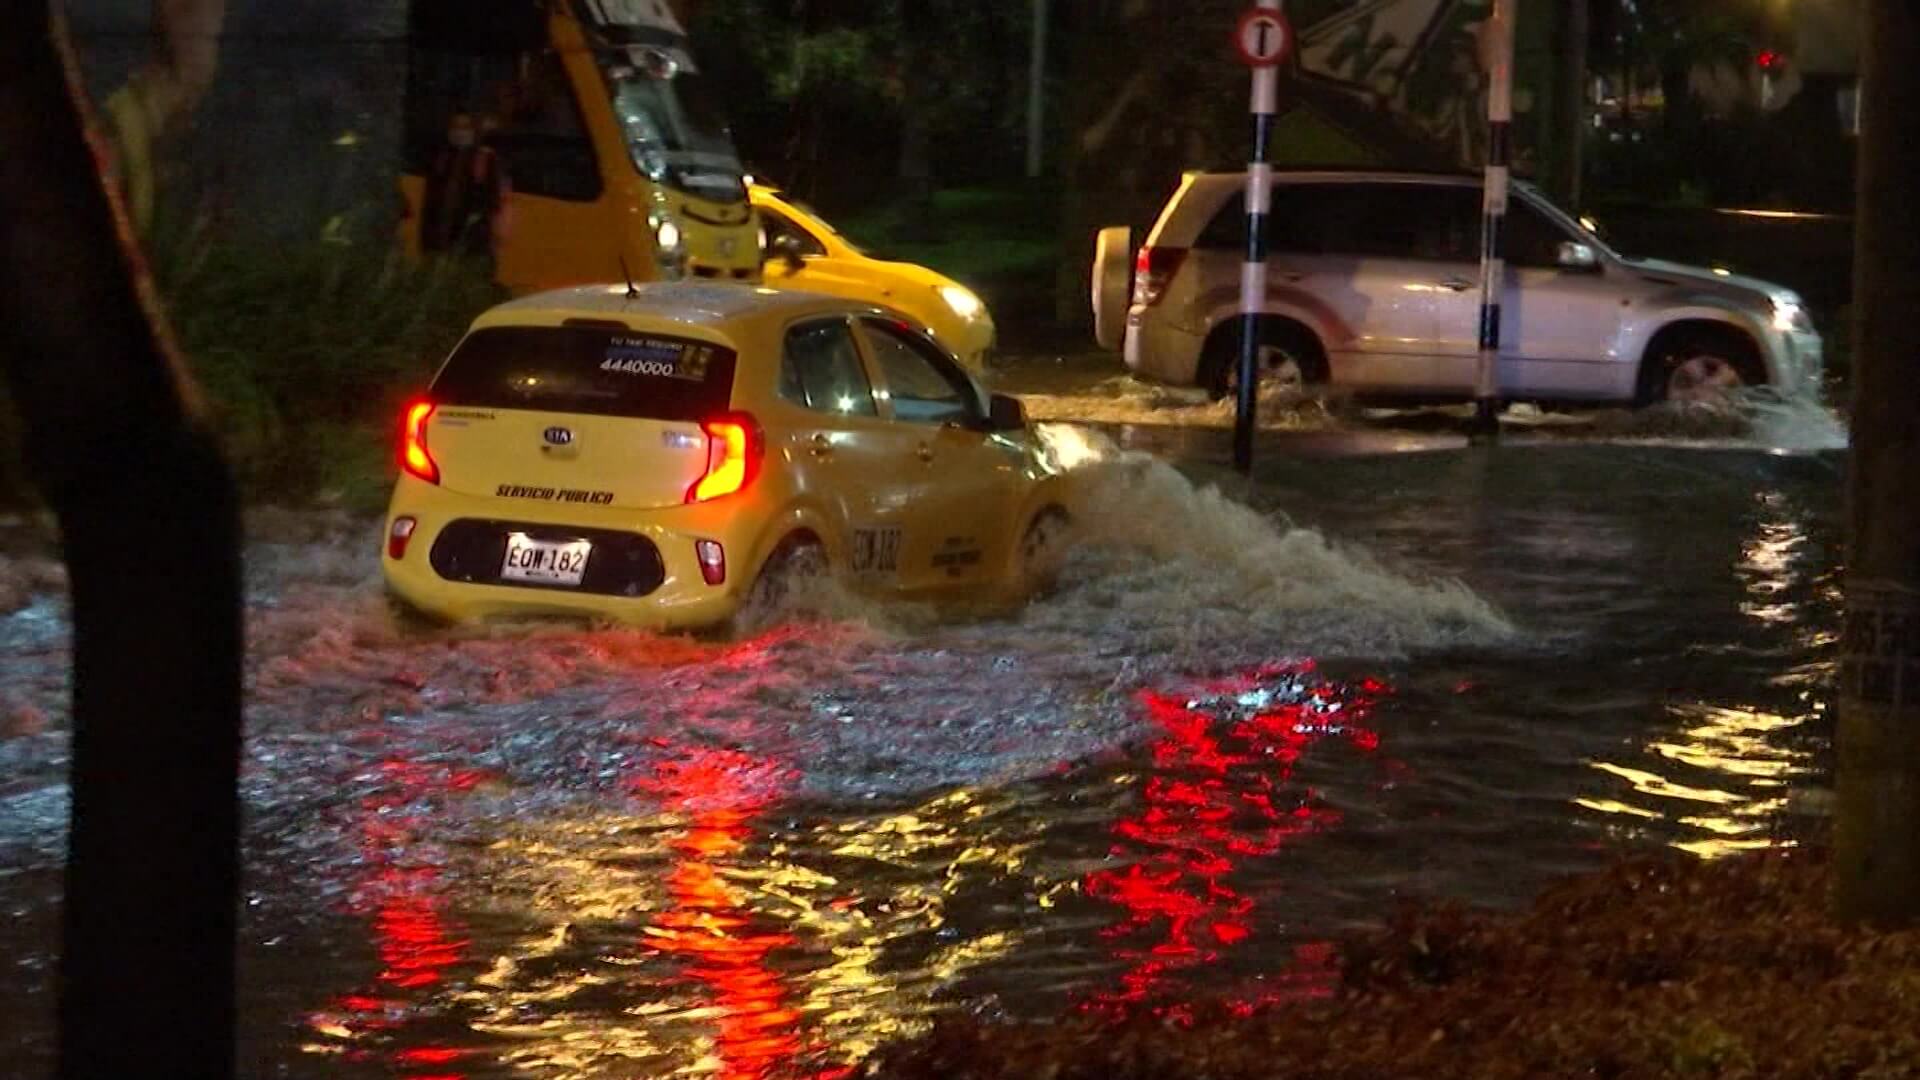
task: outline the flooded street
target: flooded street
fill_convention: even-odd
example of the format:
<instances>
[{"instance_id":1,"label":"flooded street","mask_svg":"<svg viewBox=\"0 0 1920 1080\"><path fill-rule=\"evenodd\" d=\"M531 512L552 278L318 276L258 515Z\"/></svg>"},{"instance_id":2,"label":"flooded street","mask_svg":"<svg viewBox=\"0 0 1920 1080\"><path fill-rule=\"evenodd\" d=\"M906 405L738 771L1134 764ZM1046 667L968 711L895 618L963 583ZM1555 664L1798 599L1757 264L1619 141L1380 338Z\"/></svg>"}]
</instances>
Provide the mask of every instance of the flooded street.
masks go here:
<instances>
[{"instance_id":1,"label":"flooded street","mask_svg":"<svg viewBox=\"0 0 1920 1080\"><path fill-rule=\"evenodd\" d=\"M1320 994L1335 975L1332 941L1419 898L1515 907L1552 880L1627 853L1671 848L1707 858L1817 833L1826 808L1842 460L1824 416L1761 408L1758 423L1655 417L1517 417L1509 447L1474 451L1442 420L1303 407L1275 418L1251 486L1226 470L1228 408L1066 364L1008 374L1090 499L1057 588L1014 617L971 619L833 594L807 598L807 610L722 640L543 626L426 632L395 627L378 589L378 520L318 512L260 515L250 550L242 1062L245 1076L426 1077L832 1076L944 1009L1023 1017L1146 1006L1178 1010L1202 993L1252 1005ZM65 798L67 632L58 565L23 539L0 550L0 955L0 1074L47 1071Z\"/></svg>"}]
</instances>

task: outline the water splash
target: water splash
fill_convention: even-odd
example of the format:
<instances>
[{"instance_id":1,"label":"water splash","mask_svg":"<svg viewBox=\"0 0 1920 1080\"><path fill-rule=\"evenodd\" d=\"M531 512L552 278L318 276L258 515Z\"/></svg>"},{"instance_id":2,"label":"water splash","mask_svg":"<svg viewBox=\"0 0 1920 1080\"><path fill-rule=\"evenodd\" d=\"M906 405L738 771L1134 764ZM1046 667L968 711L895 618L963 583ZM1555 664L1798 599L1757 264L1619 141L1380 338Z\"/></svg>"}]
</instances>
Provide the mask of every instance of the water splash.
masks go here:
<instances>
[{"instance_id":1,"label":"water splash","mask_svg":"<svg viewBox=\"0 0 1920 1080\"><path fill-rule=\"evenodd\" d=\"M1802 452L1844 450L1850 446L1850 433L1837 411L1810 397L1800 396L1786 397L1755 391L1742 403L1751 420L1753 441L1766 448Z\"/></svg>"},{"instance_id":2,"label":"water splash","mask_svg":"<svg viewBox=\"0 0 1920 1080\"><path fill-rule=\"evenodd\" d=\"M1573 413L1540 411L1529 406L1514 406L1503 418L1503 423L1560 439L1576 439L1657 445L1751 448L1793 453L1811 453L1847 449L1850 434L1837 412L1810 395L1786 395L1764 388L1745 391L1723 401L1666 403L1637 410L1614 409Z\"/></svg>"},{"instance_id":3,"label":"water splash","mask_svg":"<svg viewBox=\"0 0 1920 1080\"><path fill-rule=\"evenodd\" d=\"M1215 400L1204 390L1149 383L1124 375L1107 378L1080 391L1025 393L1019 394L1030 416L1039 421L1090 423L1108 425L1159 425L1204 428L1233 428L1236 416L1236 402L1231 398ZM1327 403L1278 386L1262 385L1258 393L1259 427L1269 430L1319 430L1339 426Z\"/></svg>"},{"instance_id":4,"label":"water splash","mask_svg":"<svg viewBox=\"0 0 1920 1080\"><path fill-rule=\"evenodd\" d=\"M1042 425L1041 435L1056 461L1074 462L1076 546L1063 571L1062 594L1027 611L1025 625L1063 630L1096 626L1119 631L1141 651L1173 657L1183 664L1206 657L1246 660L1259 655L1302 654L1390 657L1421 650L1507 640L1516 630L1505 616L1461 583L1390 571L1365 551L1267 515L1192 481L1157 458L1119 450L1104 436L1080 427Z\"/></svg>"}]
</instances>

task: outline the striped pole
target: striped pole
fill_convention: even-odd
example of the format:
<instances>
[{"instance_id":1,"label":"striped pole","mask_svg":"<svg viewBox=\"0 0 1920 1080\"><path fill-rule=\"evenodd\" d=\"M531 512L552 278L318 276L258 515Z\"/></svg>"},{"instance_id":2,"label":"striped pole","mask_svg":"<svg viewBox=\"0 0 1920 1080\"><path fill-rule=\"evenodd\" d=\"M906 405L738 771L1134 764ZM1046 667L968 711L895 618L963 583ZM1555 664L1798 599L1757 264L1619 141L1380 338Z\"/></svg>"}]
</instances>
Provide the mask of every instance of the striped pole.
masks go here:
<instances>
[{"instance_id":1,"label":"striped pole","mask_svg":"<svg viewBox=\"0 0 1920 1080\"><path fill-rule=\"evenodd\" d=\"M1243 265L1240 300L1242 327L1238 374L1234 452L1234 467L1243 474L1251 473L1258 387L1259 319L1267 296L1268 233L1266 222L1271 210L1273 169L1270 164L1270 150L1278 102L1279 69L1275 64L1253 66L1251 109L1255 124L1254 148L1249 168L1245 199L1247 226L1246 259ZM1255 0L1254 9L1283 15L1283 0Z\"/></svg>"},{"instance_id":2,"label":"striped pole","mask_svg":"<svg viewBox=\"0 0 1920 1080\"><path fill-rule=\"evenodd\" d=\"M1475 418L1472 427L1476 441L1493 441L1498 439L1499 387L1498 361L1501 350L1502 303L1505 281L1505 218L1508 210L1512 143L1512 96L1515 10L1519 0L1495 0L1490 24L1491 46L1488 99L1489 139L1485 180L1481 262L1481 305Z\"/></svg>"}]
</instances>

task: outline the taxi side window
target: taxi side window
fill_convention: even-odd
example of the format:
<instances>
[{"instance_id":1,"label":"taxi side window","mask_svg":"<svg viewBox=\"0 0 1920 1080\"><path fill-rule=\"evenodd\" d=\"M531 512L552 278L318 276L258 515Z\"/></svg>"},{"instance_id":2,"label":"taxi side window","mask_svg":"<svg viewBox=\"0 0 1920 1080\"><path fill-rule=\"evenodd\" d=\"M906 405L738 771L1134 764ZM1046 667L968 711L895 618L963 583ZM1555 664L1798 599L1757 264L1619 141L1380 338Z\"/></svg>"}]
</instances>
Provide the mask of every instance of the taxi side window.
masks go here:
<instances>
[{"instance_id":1,"label":"taxi side window","mask_svg":"<svg viewBox=\"0 0 1920 1080\"><path fill-rule=\"evenodd\" d=\"M850 325L842 318L799 325L788 331L783 356L780 395L788 401L819 412L846 415L877 416L871 385L864 371Z\"/></svg>"},{"instance_id":2,"label":"taxi side window","mask_svg":"<svg viewBox=\"0 0 1920 1080\"><path fill-rule=\"evenodd\" d=\"M972 421L980 409L971 383L954 363L925 342L882 319L863 319L863 326L891 401L895 418L907 422L934 424Z\"/></svg>"},{"instance_id":3,"label":"taxi side window","mask_svg":"<svg viewBox=\"0 0 1920 1080\"><path fill-rule=\"evenodd\" d=\"M823 244L809 232L778 211L763 206L758 209L767 237L769 251L773 250L776 243L784 238L794 245L794 253L802 257L826 256L827 252Z\"/></svg>"}]
</instances>

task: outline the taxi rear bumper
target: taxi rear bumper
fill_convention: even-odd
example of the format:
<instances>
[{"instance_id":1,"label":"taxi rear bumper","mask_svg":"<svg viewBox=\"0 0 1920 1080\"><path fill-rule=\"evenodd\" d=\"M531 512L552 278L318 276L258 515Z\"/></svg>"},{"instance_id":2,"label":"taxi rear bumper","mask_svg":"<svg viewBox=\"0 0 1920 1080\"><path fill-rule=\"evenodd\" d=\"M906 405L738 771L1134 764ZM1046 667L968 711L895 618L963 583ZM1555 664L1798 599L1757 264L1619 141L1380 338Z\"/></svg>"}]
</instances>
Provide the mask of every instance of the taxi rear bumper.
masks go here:
<instances>
[{"instance_id":1,"label":"taxi rear bumper","mask_svg":"<svg viewBox=\"0 0 1920 1080\"><path fill-rule=\"evenodd\" d=\"M739 512L716 503L648 510L629 510L534 503L504 505L500 499L461 495L406 477L398 486L386 520L381 569L389 592L407 605L433 618L456 622L527 616L556 616L607 620L654 629L695 629L726 623L745 601L755 571L756 537ZM578 586L505 580L502 574L508 536L518 534L546 541L587 541L593 545ZM709 585L696 547L703 540L718 544L725 561L723 580ZM412 530L404 545L393 543L395 521L412 519Z\"/></svg>"}]
</instances>

